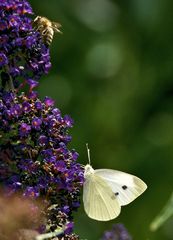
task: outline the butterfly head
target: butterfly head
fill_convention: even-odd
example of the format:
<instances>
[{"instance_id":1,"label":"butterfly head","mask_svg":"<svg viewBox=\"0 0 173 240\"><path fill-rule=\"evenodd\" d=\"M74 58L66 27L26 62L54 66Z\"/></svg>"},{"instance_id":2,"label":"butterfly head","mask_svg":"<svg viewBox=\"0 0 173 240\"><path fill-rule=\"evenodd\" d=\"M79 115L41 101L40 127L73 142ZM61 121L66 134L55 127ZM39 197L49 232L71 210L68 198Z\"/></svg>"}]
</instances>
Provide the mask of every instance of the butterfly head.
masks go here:
<instances>
[{"instance_id":1,"label":"butterfly head","mask_svg":"<svg viewBox=\"0 0 173 240\"><path fill-rule=\"evenodd\" d=\"M90 164L88 164L85 166L84 177L85 178L90 175L94 173L94 170Z\"/></svg>"}]
</instances>

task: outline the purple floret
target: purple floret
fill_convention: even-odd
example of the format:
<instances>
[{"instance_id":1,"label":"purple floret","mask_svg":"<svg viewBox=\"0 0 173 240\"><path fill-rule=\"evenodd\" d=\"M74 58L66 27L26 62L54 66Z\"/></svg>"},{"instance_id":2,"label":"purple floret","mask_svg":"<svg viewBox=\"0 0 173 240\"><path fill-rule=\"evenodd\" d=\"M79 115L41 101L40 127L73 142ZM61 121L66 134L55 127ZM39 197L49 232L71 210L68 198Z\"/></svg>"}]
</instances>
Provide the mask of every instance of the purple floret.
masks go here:
<instances>
[{"instance_id":1,"label":"purple floret","mask_svg":"<svg viewBox=\"0 0 173 240\"><path fill-rule=\"evenodd\" d=\"M8 64L8 60L7 56L3 53L0 53L0 68Z\"/></svg>"},{"instance_id":2,"label":"purple floret","mask_svg":"<svg viewBox=\"0 0 173 240\"><path fill-rule=\"evenodd\" d=\"M105 232L102 238L100 239L103 240L132 240L132 239L127 230L124 226L123 224L114 224L111 230Z\"/></svg>"}]
</instances>

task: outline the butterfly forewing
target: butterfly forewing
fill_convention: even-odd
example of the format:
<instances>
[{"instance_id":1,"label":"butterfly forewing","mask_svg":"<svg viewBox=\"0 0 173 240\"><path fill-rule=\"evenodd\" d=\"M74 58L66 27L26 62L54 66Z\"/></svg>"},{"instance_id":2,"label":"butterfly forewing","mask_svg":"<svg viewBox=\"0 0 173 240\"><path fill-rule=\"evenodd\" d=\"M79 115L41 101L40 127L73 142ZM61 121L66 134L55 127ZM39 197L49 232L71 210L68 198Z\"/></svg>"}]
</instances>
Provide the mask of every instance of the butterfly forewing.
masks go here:
<instances>
[{"instance_id":1,"label":"butterfly forewing","mask_svg":"<svg viewBox=\"0 0 173 240\"><path fill-rule=\"evenodd\" d=\"M85 179L85 181L83 191L83 197L84 207L87 214L90 218L101 221L107 221L113 219L119 215L121 209L116 197L112 190L105 180L101 177L97 175L93 174L92 175Z\"/></svg>"},{"instance_id":2,"label":"butterfly forewing","mask_svg":"<svg viewBox=\"0 0 173 240\"><path fill-rule=\"evenodd\" d=\"M105 180L105 181L109 186L113 192L116 197L117 201L118 201L120 206L126 205L133 201L135 199L145 191L147 187L147 185L139 178L130 174L115 170L107 169L97 169L99 170L95 170L95 174Z\"/></svg>"}]
</instances>

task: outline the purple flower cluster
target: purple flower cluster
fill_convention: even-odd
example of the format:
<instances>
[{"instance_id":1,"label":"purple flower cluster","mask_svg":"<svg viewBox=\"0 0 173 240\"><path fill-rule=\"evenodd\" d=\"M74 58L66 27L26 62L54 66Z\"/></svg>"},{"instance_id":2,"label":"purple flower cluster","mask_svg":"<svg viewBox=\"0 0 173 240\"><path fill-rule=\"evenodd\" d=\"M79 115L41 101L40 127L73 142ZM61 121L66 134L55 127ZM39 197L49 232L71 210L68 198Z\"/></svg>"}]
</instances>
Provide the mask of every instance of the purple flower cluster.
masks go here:
<instances>
[{"instance_id":1,"label":"purple flower cluster","mask_svg":"<svg viewBox=\"0 0 173 240\"><path fill-rule=\"evenodd\" d=\"M1 77L2 81L6 81L6 74L11 77L15 89L19 86L21 77L22 77L22 84L27 83L32 89L31 82L33 85L33 81L38 81L43 74L47 74L51 66L50 59L49 50L43 42L39 33L33 30L31 18L28 17L29 14L33 14L32 9L28 2L24 0L1 0L0 3L0 67Z\"/></svg>"},{"instance_id":2,"label":"purple flower cluster","mask_svg":"<svg viewBox=\"0 0 173 240\"><path fill-rule=\"evenodd\" d=\"M62 117L59 109L54 107L54 101L47 97L42 102L38 97L36 92L31 92L27 97L24 93L18 96L11 92L2 92L0 103L0 133L1 137L0 148L0 181L8 190L9 195L17 191L22 191L24 196L34 198L46 196L49 205L55 204L56 206L49 214L49 221L51 221L51 229L56 229L57 225L64 225L72 220L71 212L79 207L79 192L83 182L83 171L80 165L76 161L78 156L77 152L68 150L67 145L71 138L68 134L68 129L72 127L73 121L69 116Z\"/></svg>"},{"instance_id":3,"label":"purple flower cluster","mask_svg":"<svg viewBox=\"0 0 173 240\"><path fill-rule=\"evenodd\" d=\"M110 231L106 231L101 239L102 240L132 240L132 239L128 232L124 226L123 224L115 224Z\"/></svg>"},{"instance_id":4,"label":"purple flower cluster","mask_svg":"<svg viewBox=\"0 0 173 240\"><path fill-rule=\"evenodd\" d=\"M79 239L77 235L73 234L73 218L72 213L80 206L79 193L84 180L83 170L80 164L76 162L79 154L74 150L68 150L68 144L71 140L68 130L73 126L73 121L68 115L62 117L60 110L54 106L54 101L47 96L43 101L39 99L37 92L33 92L33 88L37 87L38 81L43 74L47 74L51 66L50 59L49 50L42 40L40 33L34 30L32 26L32 21L28 16L33 13L30 4L25 0L0 0L0 77L1 81L0 98L0 183L8 197L16 193L20 193L25 198L29 198L33 200L40 198L42 199L45 207L44 214L44 224L40 223L40 232L51 231L55 231L59 226L66 230L63 235L58 237L58 239L73 240ZM29 93L20 93L19 89L27 83L29 86Z\"/></svg>"}]
</instances>

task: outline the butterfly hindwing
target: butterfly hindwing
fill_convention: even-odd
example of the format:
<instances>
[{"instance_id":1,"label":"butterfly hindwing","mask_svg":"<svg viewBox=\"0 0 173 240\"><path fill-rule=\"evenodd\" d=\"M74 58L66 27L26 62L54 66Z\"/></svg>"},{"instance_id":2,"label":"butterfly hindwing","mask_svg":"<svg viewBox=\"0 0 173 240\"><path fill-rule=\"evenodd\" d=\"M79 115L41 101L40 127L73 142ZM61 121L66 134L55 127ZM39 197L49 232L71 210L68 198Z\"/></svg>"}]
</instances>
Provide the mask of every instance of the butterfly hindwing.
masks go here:
<instances>
[{"instance_id":1,"label":"butterfly hindwing","mask_svg":"<svg viewBox=\"0 0 173 240\"><path fill-rule=\"evenodd\" d=\"M105 180L101 177L97 175L93 174L92 175L85 179L83 190L83 197L84 207L87 214L90 218L101 221L107 221L113 219L119 215L121 209L118 201L112 190Z\"/></svg>"},{"instance_id":2,"label":"butterfly hindwing","mask_svg":"<svg viewBox=\"0 0 173 240\"><path fill-rule=\"evenodd\" d=\"M95 170L95 174L105 180L114 193L120 205L121 206L129 204L131 202L144 192L146 190L147 186L141 179L137 177L130 174L115 170L107 169L97 169L99 170Z\"/></svg>"}]
</instances>

